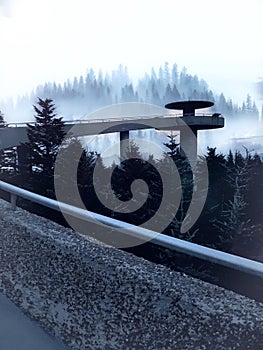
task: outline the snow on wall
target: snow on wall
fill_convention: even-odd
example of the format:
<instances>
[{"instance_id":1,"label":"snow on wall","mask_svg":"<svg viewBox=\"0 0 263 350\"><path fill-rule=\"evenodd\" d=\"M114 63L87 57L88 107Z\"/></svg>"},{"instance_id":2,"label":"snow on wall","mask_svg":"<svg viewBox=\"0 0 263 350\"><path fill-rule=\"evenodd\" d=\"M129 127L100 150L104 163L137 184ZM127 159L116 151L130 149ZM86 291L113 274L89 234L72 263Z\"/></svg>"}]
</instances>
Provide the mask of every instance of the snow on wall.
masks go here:
<instances>
[{"instance_id":1,"label":"snow on wall","mask_svg":"<svg viewBox=\"0 0 263 350\"><path fill-rule=\"evenodd\" d=\"M85 238L48 220L19 209L13 213L9 208L8 202L0 201L0 289L28 315L39 322L42 326L74 349L111 350L206 349L263 349L263 304L218 287L170 270L165 267L151 263L129 254Z\"/></svg>"}]
</instances>

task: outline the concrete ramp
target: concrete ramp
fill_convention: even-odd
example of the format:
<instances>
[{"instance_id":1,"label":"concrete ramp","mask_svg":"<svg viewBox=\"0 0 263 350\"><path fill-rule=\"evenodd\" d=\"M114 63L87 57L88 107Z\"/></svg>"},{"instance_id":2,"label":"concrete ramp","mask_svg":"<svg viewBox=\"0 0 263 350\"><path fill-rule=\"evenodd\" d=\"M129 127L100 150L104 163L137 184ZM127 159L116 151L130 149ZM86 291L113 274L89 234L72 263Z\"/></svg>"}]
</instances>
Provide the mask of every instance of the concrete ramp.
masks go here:
<instances>
[{"instance_id":1,"label":"concrete ramp","mask_svg":"<svg viewBox=\"0 0 263 350\"><path fill-rule=\"evenodd\" d=\"M160 130L184 130L187 124L191 128L195 128L199 130L215 129L224 127L224 117L214 117L210 115L208 116L186 116L181 118L173 116L157 117L120 117L105 119L100 119L65 122L66 123L64 129L66 133L70 131L74 137L103 134L118 132L123 132L131 130L155 129ZM19 145L24 142L28 142L27 133L27 128L26 124L15 123L9 124L4 128L0 128L0 149L4 149ZM114 107L112 111L116 111Z\"/></svg>"},{"instance_id":2,"label":"concrete ramp","mask_svg":"<svg viewBox=\"0 0 263 350\"><path fill-rule=\"evenodd\" d=\"M21 145L19 144L28 141L27 134L27 128L25 127L7 127L5 128L0 128L0 149L4 149L13 147Z\"/></svg>"},{"instance_id":3,"label":"concrete ramp","mask_svg":"<svg viewBox=\"0 0 263 350\"><path fill-rule=\"evenodd\" d=\"M85 350L138 350L237 349L249 349L258 350L263 348L263 304L218 287L170 270L165 267L151 263L135 256L101 244L94 240L86 238L45 219L19 209L15 212L10 211L8 203L0 200L0 289L25 312L74 349Z\"/></svg>"}]
</instances>

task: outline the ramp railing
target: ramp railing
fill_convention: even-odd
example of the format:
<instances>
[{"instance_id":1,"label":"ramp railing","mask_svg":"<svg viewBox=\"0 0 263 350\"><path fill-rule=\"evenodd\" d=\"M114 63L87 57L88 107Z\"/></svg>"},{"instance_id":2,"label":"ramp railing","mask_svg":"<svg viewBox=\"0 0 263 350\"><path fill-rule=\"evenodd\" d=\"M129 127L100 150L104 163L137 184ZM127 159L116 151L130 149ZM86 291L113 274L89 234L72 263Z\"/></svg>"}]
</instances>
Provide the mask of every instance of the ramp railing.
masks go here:
<instances>
[{"instance_id":1,"label":"ramp railing","mask_svg":"<svg viewBox=\"0 0 263 350\"><path fill-rule=\"evenodd\" d=\"M80 219L94 224L95 219L99 223L122 230L123 234L149 241L154 244L207 261L263 278L263 263L257 262L253 260L234 255L186 241L172 237L133 225L111 218L86 210L42 196L16 186L0 181L0 189L1 189L10 194L10 201L12 210L16 210L16 203L17 197L20 197L41 205L70 215Z\"/></svg>"}]
</instances>

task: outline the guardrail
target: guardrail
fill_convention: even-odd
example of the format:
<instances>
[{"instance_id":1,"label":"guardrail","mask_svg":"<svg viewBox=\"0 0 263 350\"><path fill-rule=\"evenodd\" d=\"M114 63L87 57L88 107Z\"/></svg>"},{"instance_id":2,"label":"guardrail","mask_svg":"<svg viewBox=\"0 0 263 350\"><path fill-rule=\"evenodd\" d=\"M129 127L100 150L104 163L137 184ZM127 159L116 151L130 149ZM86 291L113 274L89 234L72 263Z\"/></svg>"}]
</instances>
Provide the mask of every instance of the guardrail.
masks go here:
<instances>
[{"instance_id":1,"label":"guardrail","mask_svg":"<svg viewBox=\"0 0 263 350\"><path fill-rule=\"evenodd\" d=\"M118 220L114 219L76 207L39 195L2 181L0 181L0 189L10 193L11 210L16 210L16 201L18 196L44 206L58 211L62 211L70 215L85 221L94 223L94 220L108 226L117 228L122 230L122 233L134 237L149 240L154 244L207 261L230 268L263 278L263 263L258 262L245 258L234 255L196 244L172 237L129 224Z\"/></svg>"}]
</instances>

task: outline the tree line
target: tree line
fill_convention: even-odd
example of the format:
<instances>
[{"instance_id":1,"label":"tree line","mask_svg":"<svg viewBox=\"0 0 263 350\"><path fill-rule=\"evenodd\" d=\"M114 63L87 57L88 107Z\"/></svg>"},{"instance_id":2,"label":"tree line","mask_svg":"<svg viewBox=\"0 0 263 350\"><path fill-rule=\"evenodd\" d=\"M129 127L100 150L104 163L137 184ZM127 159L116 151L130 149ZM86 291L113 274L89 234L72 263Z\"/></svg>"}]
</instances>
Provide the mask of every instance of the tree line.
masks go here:
<instances>
[{"instance_id":1,"label":"tree line","mask_svg":"<svg viewBox=\"0 0 263 350\"><path fill-rule=\"evenodd\" d=\"M99 108L116 103L135 102L140 102L149 103L163 107L166 103L179 100L198 99L208 100L215 103L215 109L231 119L241 118L249 116L254 121L258 120L259 116L259 112L255 103L248 94L246 99L241 106L233 102L232 99L225 97L223 93L218 95L213 93L206 82L195 75L190 75L185 67L180 71L175 62L171 67L167 62L157 71L153 68L135 83L130 76L127 68L120 64L118 69L112 71L111 74L104 74L101 70L97 75L93 69L89 69L85 76L74 77L72 81L69 79L63 83L50 82L37 86L36 89L29 94L18 98L15 104L11 98L6 101L1 101L1 105L5 114L16 120L27 121L31 113L30 106L36 101L37 97L45 98L47 95L55 101L61 115L68 119L75 117L82 117Z\"/></svg>"},{"instance_id":2,"label":"tree line","mask_svg":"<svg viewBox=\"0 0 263 350\"><path fill-rule=\"evenodd\" d=\"M208 194L203 211L195 225L185 234L180 233L180 229L190 204L195 186L192 170L188 161L180 151L180 147L174 134L168 135L168 140L164 144L167 150L161 159L156 159L151 154L146 160L142 155L138 146L131 140L127 149L127 160L106 168L99 154L84 147L78 138L70 137L61 149L61 143L65 136L63 119L56 115L55 105L52 99L39 99L37 105L33 105L35 113L35 125L28 124L28 142L14 148L0 152L0 178L50 198L56 198L54 186L54 167L57 154L60 149L65 156L61 167L66 173L75 162L77 169L77 183L80 195L87 209L92 211L137 225L144 223L155 215L161 203L163 194L163 185L160 173L164 173L173 180L176 175L170 164L171 159L179 172L182 187L181 199L178 211L172 199L167 205L167 213L174 213L173 219L163 232L168 235L187 240L232 253L263 261L262 245L263 241L262 233L263 229L263 163L258 154L252 154L245 148L243 154L238 151L225 155L216 152L216 148L207 148L207 154L199 158L197 164L197 172L202 172L202 163L207 162L209 177ZM120 213L120 208L109 208L102 203L99 198L103 197L107 198L112 188L116 196L122 202L124 208L126 202L132 198L131 186L135 179L141 179L148 185L149 195L143 205L134 212L127 214ZM70 204L76 205L67 190L76 179L71 178L65 184L65 201ZM179 189L171 186L170 190L172 198L176 198ZM98 175L94 180L93 176L95 166L99 167ZM41 208L40 212L45 215L50 215L49 210ZM94 181L100 192L100 197L95 189ZM4 118L0 122L4 128ZM111 182L108 181L112 172ZM29 204L25 204L32 210ZM50 216L54 219L54 213Z\"/></svg>"},{"instance_id":3,"label":"tree line","mask_svg":"<svg viewBox=\"0 0 263 350\"><path fill-rule=\"evenodd\" d=\"M200 186L194 177L188 160L181 154L176 134L169 135L164 145L167 149L161 159L155 159L153 155L143 157L138 146L131 140L126 151L128 160L106 167L99 154L84 147L79 138L67 137L65 143L64 120L57 116L53 99L39 99L37 104L33 106L35 113L35 125L28 124L28 142L7 150L0 151L0 179L48 197L56 199L54 184L54 163L59 152L65 156L59 165L62 172L67 172L73 167L77 167L77 187L82 200L88 210L133 224L139 225L151 219L167 221L167 227L163 230L164 234L263 262L262 244L263 214L262 196L263 192L263 163L261 158L245 149L243 154L237 151L226 155L217 152L215 148L208 148L206 154L198 159L196 171L202 179L203 161L208 165L209 181L208 195L202 213L193 227L183 234L180 230L190 204L193 199L193 191ZM126 250L155 262L166 265L171 268L219 285L256 299L262 300L263 285L261 280L190 256L159 247L149 242ZM138 209L129 214L122 213L119 207L112 203L109 194L112 189L124 209L128 200L140 201L145 199L143 195L144 187L139 190L135 199L131 190L133 182L138 179L143 180L148 186L149 194L144 202ZM19 198L19 205L32 212L68 226L62 214ZM69 190L75 182L75 178L68 176L67 180L62 176L59 181L65 189L64 202L73 205L78 205ZM171 200L166 203L166 211L160 213L158 210L163 198L163 186L161 173L171 180L169 191ZM180 204L178 208L172 198L178 197L179 187L171 185L176 174L176 168L178 171L181 183ZM6 124L2 113L0 127L4 128ZM1 198L10 199L4 192L0 191ZM100 198L105 198L110 207L104 205ZM94 178L95 165L98 170ZM171 160L176 167L171 167ZM169 220L171 212L173 219Z\"/></svg>"}]
</instances>

